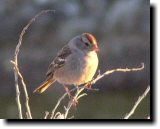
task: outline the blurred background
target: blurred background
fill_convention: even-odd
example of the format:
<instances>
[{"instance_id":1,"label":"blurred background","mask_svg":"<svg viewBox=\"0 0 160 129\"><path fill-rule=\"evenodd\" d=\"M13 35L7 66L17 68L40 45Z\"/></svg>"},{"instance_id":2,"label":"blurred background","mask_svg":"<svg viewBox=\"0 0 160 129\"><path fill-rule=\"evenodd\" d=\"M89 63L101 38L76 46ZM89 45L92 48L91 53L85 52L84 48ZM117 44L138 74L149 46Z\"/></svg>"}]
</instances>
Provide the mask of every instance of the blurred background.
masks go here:
<instances>
[{"instance_id":1,"label":"blurred background","mask_svg":"<svg viewBox=\"0 0 160 129\"><path fill-rule=\"evenodd\" d=\"M80 99L77 107L70 112L70 116L74 115L74 119L121 119L130 111L139 95L141 95L150 83L150 2L147 0L67 0L29 0L25 1L19 0L0 0L0 72L0 81L1 85L0 94L0 118L18 118L18 114L17 105L15 99L16 94L15 93L14 76L12 66L10 62L14 55L14 50L18 42L19 36L23 28L33 16L42 10L47 9L51 9L55 10L55 13L50 13L40 16L29 28L23 38L23 43L20 51L19 60L19 66L25 80L30 98L31 111L34 118L43 118L45 111L51 111L54 107L58 99L64 92L63 86L57 83L41 95L32 93L35 88L45 79L45 75L49 65L56 55L56 54L71 38L84 32L92 33L97 39L100 48L99 57L100 61L99 65L99 69L102 73L110 69L131 67L140 67L142 62L144 62L145 67L143 71L122 73L123 72L116 73L106 76L95 84L93 87L99 89L99 91L86 91L88 95ZM137 119L147 118L150 114L150 96L148 95L140 105L133 116L130 118ZM21 87L21 101L25 102L24 93ZM58 110L62 112L64 104ZM23 108L23 112L25 113L25 108Z\"/></svg>"}]
</instances>

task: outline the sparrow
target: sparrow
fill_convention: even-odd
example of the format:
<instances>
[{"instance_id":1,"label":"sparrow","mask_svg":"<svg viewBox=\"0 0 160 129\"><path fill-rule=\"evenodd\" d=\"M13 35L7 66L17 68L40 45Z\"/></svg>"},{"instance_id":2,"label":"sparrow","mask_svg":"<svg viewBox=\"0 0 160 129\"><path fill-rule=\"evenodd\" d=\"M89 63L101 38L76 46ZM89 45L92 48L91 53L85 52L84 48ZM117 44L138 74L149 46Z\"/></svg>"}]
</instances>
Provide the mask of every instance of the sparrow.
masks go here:
<instances>
[{"instance_id":1,"label":"sparrow","mask_svg":"<svg viewBox=\"0 0 160 129\"><path fill-rule=\"evenodd\" d=\"M92 79L96 72L98 65L98 58L97 53L99 50L96 39L92 34L88 33L84 33L82 34L77 36L73 38L59 51L57 55L54 59L50 65L46 74L46 78L44 82L37 88L33 91L36 92L41 93L43 92L55 82L58 81L60 84L65 85L73 85L78 86L86 83L92 80Z\"/></svg>"}]
</instances>

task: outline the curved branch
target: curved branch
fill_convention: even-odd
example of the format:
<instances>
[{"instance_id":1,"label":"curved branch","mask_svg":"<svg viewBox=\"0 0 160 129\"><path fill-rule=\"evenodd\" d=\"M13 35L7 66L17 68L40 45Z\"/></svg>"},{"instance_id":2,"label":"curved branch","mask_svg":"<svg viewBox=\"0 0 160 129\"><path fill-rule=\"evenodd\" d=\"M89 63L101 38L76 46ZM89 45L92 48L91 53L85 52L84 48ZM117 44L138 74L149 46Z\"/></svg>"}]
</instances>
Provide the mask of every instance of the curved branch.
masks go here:
<instances>
[{"instance_id":1,"label":"curved branch","mask_svg":"<svg viewBox=\"0 0 160 129\"><path fill-rule=\"evenodd\" d=\"M88 83L83 86L78 88L76 88L77 90L73 97L68 103L67 107L65 107L65 112L63 113L59 113L61 112L57 113L62 115L60 116L64 116L63 119L68 119L68 115L70 110L72 106L73 105L78 103L79 98L83 97L83 96L87 95L86 93L82 93L86 88L87 90L86 86L88 85ZM99 80L103 78L105 76L111 74L115 72L128 72L139 71L143 69L144 69L144 63L142 63L142 66L137 68L119 68L111 70L109 70L103 73L104 74L99 74L96 78L89 82L90 85L94 84ZM55 116L55 112L58 107L58 105L59 107L61 102L67 95L67 93L64 93L60 99L58 101L54 109L52 110L51 119L55 118L56 119L60 117L53 117ZM74 90L76 89L74 88L70 91L70 92Z\"/></svg>"},{"instance_id":2,"label":"curved branch","mask_svg":"<svg viewBox=\"0 0 160 129\"><path fill-rule=\"evenodd\" d=\"M10 62L13 64L14 64L14 72L15 80L16 94L17 106L18 104L19 118L22 119L23 119L22 112L21 104L20 99L20 92L18 82L18 76L20 77L21 81L21 82L23 86L24 91L26 100L26 105L25 103L27 110L27 118L33 119L32 118L32 117L29 105L29 99L27 90L26 85L24 82L23 78L18 68L18 56L20 49L22 43L23 37L26 31L29 27L36 19L37 18L41 15L49 12L55 12L55 10L44 10L42 11L33 17L23 29L20 35L18 43L15 50L14 59L14 60Z\"/></svg>"},{"instance_id":3,"label":"curved branch","mask_svg":"<svg viewBox=\"0 0 160 129\"><path fill-rule=\"evenodd\" d=\"M141 67L135 68L129 68L131 69L127 68L119 68L111 70L106 71L106 72L101 75L99 74L96 78L91 81L92 84L94 84L99 80L105 76L111 74L115 72L128 72L139 71L143 69L144 69L144 63L141 63Z\"/></svg>"}]
</instances>

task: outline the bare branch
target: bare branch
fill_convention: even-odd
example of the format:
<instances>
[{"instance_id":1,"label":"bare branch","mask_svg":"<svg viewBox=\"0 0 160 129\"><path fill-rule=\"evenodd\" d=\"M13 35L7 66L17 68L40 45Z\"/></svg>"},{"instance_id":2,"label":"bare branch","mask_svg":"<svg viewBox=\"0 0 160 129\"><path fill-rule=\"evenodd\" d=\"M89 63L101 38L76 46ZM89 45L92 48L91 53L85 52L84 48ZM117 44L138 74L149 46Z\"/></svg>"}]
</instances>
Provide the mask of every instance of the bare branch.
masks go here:
<instances>
[{"instance_id":1,"label":"bare branch","mask_svg":"<svg viewBox=\"0 0 160 129\"><path fill-rule=\"evenodd\" d=\"M58 105L59 107L61 102L67 95L67 93L63 94L58 101L54 109L52 110L51 119L68 119L68 115L70 110L73 105L75 106L75 104L77 104L79 99L84 96L88 94L84 93L81 93L85 90L83 89L89 89L85 87L88 85L86 83L84 86L80 87L72 88L74 89L70 90L70 92L75 91L73 90L77 89L76 93L73 95L71 101L70 99L66 108L65 106L65 110L64 114L59 112L55 113L55 112L58 107ZM101 75L99 71L99 73L97 77L97 78L94 79L90 82L88 83L94 84L99 80L105 76L111 74L115 72L129 72L142 70L144 68L144 64L142 62L142 66L139 68L134 68L128 69L130 68L123 68L125 69L119 68L115 69L106 71L106 72Z\"/></svg>"},{"instance_id":2,"label":"bare branch","mask_svg":"<svg viewBox=\"0 0 160 129\"><path fill-rule=\"evenodd\" d=\"M51 12L55 12L55 10L44 10L42 11L33 17L23 29L20 35L18 43L15 50L14 59L15 60L11 61L13 65L14 63L14 72L15 80L16 94L16 98L19 114L19 118L22 119L23 119L22 112L21 104L20 99L20 92L18 82L18 75L20 76L22 85L23 85L23 87L26 99L26 103L25 103L27 110L27 118L28 116L31 120L32 118L29 105L29 99L25 83L24 82L23 76L21 74L18 68L18 56L21 44L22 44L23 36L24 35L26 31L29 27L36 19L36 18L45 13Z\"/></svg>"},{"instance_id":3,"label":"bare branch","mask_svg":"<svg viewBox=\"0 0 160 129\"><path fill-rule=\"evenodd\" d=\"M54 117L54 119L65 119L64 116L65 115L59 112L57 112Z\"/></svg>"},{"instance_id":4,"label":"bare branch","mask_svg":"<svg viewBox=\"0 0 160 129\"><path fill-rule=\"evenodd\" d=\"M50 12L55 12L55 10L42 10L42 11L33 17L23 29L20 35L18 44L17 44L15 52L15 63L18 64L17 61L18 56L21 44L22 44L23 36L24 35L26 31L29 27L40 15Z\"/></svg>"},{"instance_id":5,"label":"bare branch","mask_svg":"<svg viewBox=\"0 0 160 129\"><path fill-rule=\"evenodd\" d=\"M18 56L20 49L22 43L23 37L26 31L29 27L36 19L37 18L41 15L50 12L55 12L55 10L44 10L42 11L33 17L23 29L20 35L18 43L15 50L14 58L13 62L11 59L11 62L14 66L15 85L16 89L16 99L18 108L19 116L20 119L23 119L22 113L22 109L20 99L20 92L18 82L19 77L22 84L25 95L26 100L25 104L27 111L26 113L27 117L27 118L32 119L32 117L29 104L29 98L25 82L24 81L23 77L19 69L18 64ZM52 111L50 119L67 119L69 112L72 106L72 105L77 104L79 99L84 96L88 94L85 93L82 93L86 87L86 85L82 86L84 87L77 87L72 89L71 92L73 92L76 88L77 90L73 97L68 103L67 107L65 107L65 111L64 113L56 112L55 114L55 112L63 99L67 96L67 93L63 94L58 101L56 105ZM142 66L139 68L131 68L133 69L126 68L124 69L120 68L107 71L101 75L99 70L99 75L89 83L94 84L99 80L105 76L111 74L115 72L125 72L138 71L143 69L144 68L144 64L142 62ZM49 112L46 112L45 117L43 118L47 119Z\"/></svg>"},{"instance_id":6,"label":"bare branch","mask_svg":"<svg viewBox=\"0 0 160 129\"><path fill-rule=\"evenodd\" d=\"M133 107L129 113L123 118L126 119L127 119L133 115L136 109L141 102L147 95L150 90L150 86L147 87L147 88L141 96L140 95L137 101L136 101Z\"/></svg>"},{"instance_id":7,"label":"bare branch","mask_svg":"<svg viewBox=\"0 0 160 129\"><path fill-rule=\"evenodd\" d=\"M27 111L26 113L26 118L29 119L30 119L29 113Z\"/></svg>"},{"instance_id":8,"label":"bare branch","mask_svg":"<svg viewBox=\"0 0 160 129\"><path fill-rule=\"evenodd\" d=\"M66 93L62 95L63 96L59 98L56 105L52 111L50 119L53 119L55 115L55 112L58 107L63 99L67 96L67 93ZM77 88L73 88L70 92L75 90Z\"/></svg>"},{"instance_id":9,"label":"bare branch","mask_svg":"<svg viewBox=\"0 0 160 129\"><path fill-rule=\"evenodd\" d=\"M50 119L53 119L55 115L55 112L58 107L63 99L64 99L67 94L66 92L62 97L60 97L55 107L52 111L52 113Z\"/></svg>"},{"instance_id":10,"label":"bare branch","mask_svg":"<svg viewBox=\"0 0 160 129\"><path fill-rule=\"evenodd\" d=\"M16 71L16 74L17 72L20 78L20 80L22 84L25 94L26 100L25 105L27 110L27 114L26 112L27 115L27 119L28 118L32 119L32 117L29 105L29 99L26 87L26 83L25 85L23 77L19 71L19 69L16 63L11 60L11 63L14 64L14 67Z\"/></svg>"},{"instance_id":11,"label":"bare branch","mask_svg":"<svg viewBox=\"0 0 160 129\"><path fill-rule=\"evenodd\" d=\"M15 76L15 80L16 94L16 100L18 108L19 116L20 119L23 119L22 110L20 99L20 94L18 82L17 76ZM13 70L15 71L15 69ZM13 72L15 73L17 72ZM16 75L17 74L15 74L15 75Z\"/></svg>"},{"instance_id":12,"label":"bare branch","mask_svg":"<svg viewBox=\"0 0 160 129\"><path fill-rule=\"evenodd\" d=\"M122 69L124 68L119 68L111 70L109 70L102 74L103 75L98 74L97 78L94 79L90 82L93 84L94 84L99 80L105 76L111 74L115 72L128 72L139 71L143 69L144 69L144 63L141 64L142 66L138 68L134 68L128 69L130 68L126 68Z\"/></svg>"},{"instance_id":13,"label":"bare branch","mask_svg":"<svg viewBox=\"0 0 160 129\"><path fill-rule=\"evenodd\" d=\"M44 119L48 119L47 118L49 114L48 110L47 112L46 110Z\"/></svg>"},{"instance_id":14,"label":"bare branch","mask_svg":"<svg viewBox=\"0 0 160 129\"><path fill-rule=\"evenodd\" d=\"M75 104L79 103L78 102L78 98L79 100L82 96L87 95L85 93L81 94L80 93L86 88L84 87L80 88L80 90L77 86L77 90L73 98L73 99L70 100L67 107L65 108L65 112L64 117L66 120L69 112L69 111L73 104L76 106Z\"/></svg>"}]
</instances>

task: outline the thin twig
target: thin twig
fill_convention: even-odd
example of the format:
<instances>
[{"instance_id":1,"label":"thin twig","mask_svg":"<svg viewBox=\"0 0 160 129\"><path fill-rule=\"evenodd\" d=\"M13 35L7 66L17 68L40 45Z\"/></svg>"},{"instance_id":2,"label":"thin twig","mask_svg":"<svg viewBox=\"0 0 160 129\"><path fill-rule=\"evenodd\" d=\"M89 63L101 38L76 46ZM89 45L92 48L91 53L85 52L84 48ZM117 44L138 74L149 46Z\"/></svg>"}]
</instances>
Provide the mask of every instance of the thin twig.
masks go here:
<instances>
[{"instance_id":1,"label":"thin twig","mask_svg":"<svg viewBox=\"0 0 160 129\"><path fill-rule=\"evenodd\" d=\"M115 72L125 72L138 71L143 69L144 68L144 64L142 62L142 66L139 68L133 68L131 69L127 68L121 69L123 68L119 68L107 71L101 75L100 76L100 71L99 73L97 77L97 78L94 79L89 83L94 84L99 80L105 76L111 74ZM72 101L69 102L67 107L66 110L64 117L65 115L65 119L67 119L67 116L71 107L72 107L73 102L75 99L78 103L78 99L87 94L80 94L85 88L85 86L83 87L78 90L77 91Z\"/></svg>"},{"instance_id":2,"label":"thin twig","mask_svg":"<svg viewBox=\"0 0 160 129\"><path fill-rule=\"evenodd\" d=\"M119 68L107 71L104 73L100 75L98 74L97 78L94 79L90 82L93 84L94 84L99 80L105 76L111 74L115 72L128 72L139 71L143 69L144 69L144 63L141 63L142 66L138 68L130 68L132 69L126 68Z\"/></svg>"},{"instance_id":3,"label":"thin twig","mask_svg":"<svg viewBox=\"0 0 160 129\"><path fill-rule=\"evenodd\" d=\"M44 119L48 119L47 118L49 114L48 110L47 112L46 110Z\"/></svg>"},{"instance_id":4,"label":"thin twig","mask_svg":"<svg viewBox=\"0 0 160 129\"><path fill-rule=\"evenodd\" d=\"M53 119L64 119L64 114L63 114L59 112L57 112L54 117Z\"/></svg>"},{"instance_id":5,"label":"thin twig","mask_svg":"<svg viewBox=\"0 0 160 129\"><path fill-rule=\"evenodd\" d=\"M30 119L29 113L27 111L26 113L26 118L29 119Z\"/></svg>"},{"instance_id":6,"label":"thin twig","mask_svg":"<svg viewBox=\"0 0 160 129\"><path fill-rule=\"evenodd\" d=\"M14 67L16 71L16 74L17 72L20 78L20 80L22 84L25 94L26 100L25 104L27 111L27 118L33 119L32 118L32 117L29 105L29 99L26 87L26 85L23 78L22 74L20 72L18 67L15 62L11 60L11 63L14 64Z\"/></svg>"},{"instance_id":7,"label":"thin twig","mask_svg":"<svg viewBox=\"0 0 160 129\"><path fill-rule=\"evenodd\" d=\"M141 102L147 95L150 90L150 86L147 87L147 88L141 96L140 95L137 101L136 101L133 107L129 113L123 118L126 119L127 119L133 115L136 109Z\"/></svg>"},{"instance_id":8,"label":"thin twig","mask_svg":"<svg viewBox=\"0 0 160 129\"><path fill-rule=\"evenodd\" d=\"M55 114L56 109L57 109L61 102L65 97L67 94L66 92L62 97L59 98L55 107L52 111L50 119L53 119Z\"/></svg>"},{"instance_id":9,"label":"thin twig","mask_svg":"<svg viewBox=\"0 0 160 129\"><path fill-rule=\"evenodd\" d=\"M44 10L42 11L33 17L23 29L20 35L18 43L15 50L14 59L12 62L13 63L14 61L14 73L15 79L16 95L16 99L18 107L19 114L19 118L22 119L23 119L22 112L21 104L20 99L20 92L18 82L18 75L20 76L22 85L23 85L23 87L26 99L26 105L25 103L27 110L27 114L30 119L32 119L32 117L29 105L29 99L28 94L25 83L24 84L24 80L23 77L19 71L18 66L18 56L21 44L22 44L23 36L24 35L26 31L29 27L35 20L36 18L45 13L51 12L55 12L55 10Z\"/></svg>"},{"instance_id":10,"label":"thin twig","mask_svg":"<svg viewBox=\"0 0 160 129\"><path fill-rule=\"evenodd\" d=\"M65 98L68 93L66 93L62 95L58 100L56 105L52 111L50 119L53 119L55 115L55 112L58 107L63 99ZM73 88L70 92L75 90L77 88Z\"/></svg>"},{"instance_id":11,"label":"thin twig","mask_svg":"<svg viewBox=\"0 0 160 129\"><path fill-rule=\"evenodd\" d=\"M61 96L57 103L54 109L52 110L51 119L56 119L61 118L56 116L60 116L58 115L62 116L63 114L64 119L68 119L68 115L71 108L73 104L77 104L79 99L84 96L88 94L84 93L82 93L86 88L87 90L86 86L89 84L85 84L84 86L77 88L79 87L74 88L71 90L69 91L71 92L76 89L77 89L76 93L74 94L73 99L71 99L68 103L67 107L65 107L65 112L64 114L59 112L55 114L55 112L58 107L59 106L60 106L61 101L66 97L67 93L63 94L62 98ZM94 84L99 80L105 76L111 74L115 72L127 72L138 71L144 69L144 65L142 62L142 66L138 68L134 68L128 69L130 68L119 68L111 70L109 70L102 74L100 74L100 71L97 77L90 82L88 83Z\"/></svg>"},{"instance_id":12,"label":"thin twig","mask_svg":"<svg viewBox=\"0 0 160 129\"><path fill-rule=\"evenodd\" d=\"M64 118L67 119L68 114L71 107L72 107L73 103L74 100L70 100L67 107L65 107L65 111Z\"/></svg>"},{"instance_id":13,"label":"thin twig","mask_svg":"<svg viewBox=\"0 0 160 129\"><path fill-rule=\"evenodd\" d=\"M77 104L78 103L78 99L87 94L81 94L83 95L79 94L86 88L84 87L80 88L81 89L77 88L77 90L73 98L73 99L70 100L67 107L66 106L65 111L64 117L66 120L70 109L75 102Z\"/></svg>"},{"instance_id":14,"label":"thin twig","mask_svg":"<svg viewBox=\"0 0 160 129\"><path fill-rule=\"evenodd\" d=\"M16 100L18 108L19 118L22 119L23 119L22 110L22 108L20 100L20 93L18 81L18 75L15 65L13 69L14 69L14 72L15 81L16 95ZM15 56L15 60L14 58L16 65L17 63L17 56Z\"/></svg>"},{"instance_id":15,"label":"thin twig","mask_svg":"<svg viewBox=\"0 0 160 129\"><path fill-rule=\"evenodd\" d=\"M22 45L23 35L24 35L26 31L29 27L40 15L50 12L55 12L55 10L42 10L42 11L34 16L23 29L20 35L18 45L16 46L15 55L15 63L18 64L17 62L18 54L20 49L21 43Z\"/></svg>"},{"instance_id":16,"label":"thin twig","mask_svg":"<svg viewBox=\"0 0 160 129\"><path fill-rule=\"evenodd\" d=\"M19 116L20 119L23 119L22 113L22 109L20 99L20 92L18 82L19 77L20 77L23 87L25 95L26 101L25 106L26 104L27 113L26 111L27 118L32 119L32 117L29 105L29 99L27 90L26 85L23 78L22 74L20 72L18 65L18 56L20 49L22 43L23 37L26 31L29 27L36 19L37 18L41 15L45 13L51 12L55 12L55 10L44 10L42 11L33 17L23 29L20 35L18 43L15 50L14 60L12 61L11 59L11 62L14 66L15 85L16 89L16 99L18 108ZM55 107L52 111L51 115L51 119L63 118L67 119L67 118L69 111L76 100L76 103L79 101L77 100L84 96L88 94L85 93L81 94L84 89L86 89L85 86L83 87L77 88L77 90L73 97L74 98L70 100L67 107L65 108L65 112L64 114L59 112L55 113L56 110L60 104L62 100L66 97L67 93L64 94L58 101ZM144 64L141 65L143 66L139 68L127 69L129 68L124 69L118 68L120 69L115 69L107 71L103 74L101 75L99 70L99 75L94 79L91 82L91 84L95 84L95 83L106 75L108 75L115 72L123 72L138 71L143 69L144 68ZM50 112L46 112L45 116L44 118L46 119L48 117L49 113ZM70 91L74 91L76 89L74 88Z\"/></svg>"},{"instance_id":17,"label":"thin twig","mask_svg":"<svg viewBox=\"0 0 160 129\"><path fill-rule=\"evenodd\" d=\"M20 100L20 94L18 82L18 76L16 74L15 67L14 69L15 73L14 71L15 76L15 80L16 94L16 100L18 108L19 118L22 119L23 119L22 110L22 108Z\"/></svg>"}]
</instances>

